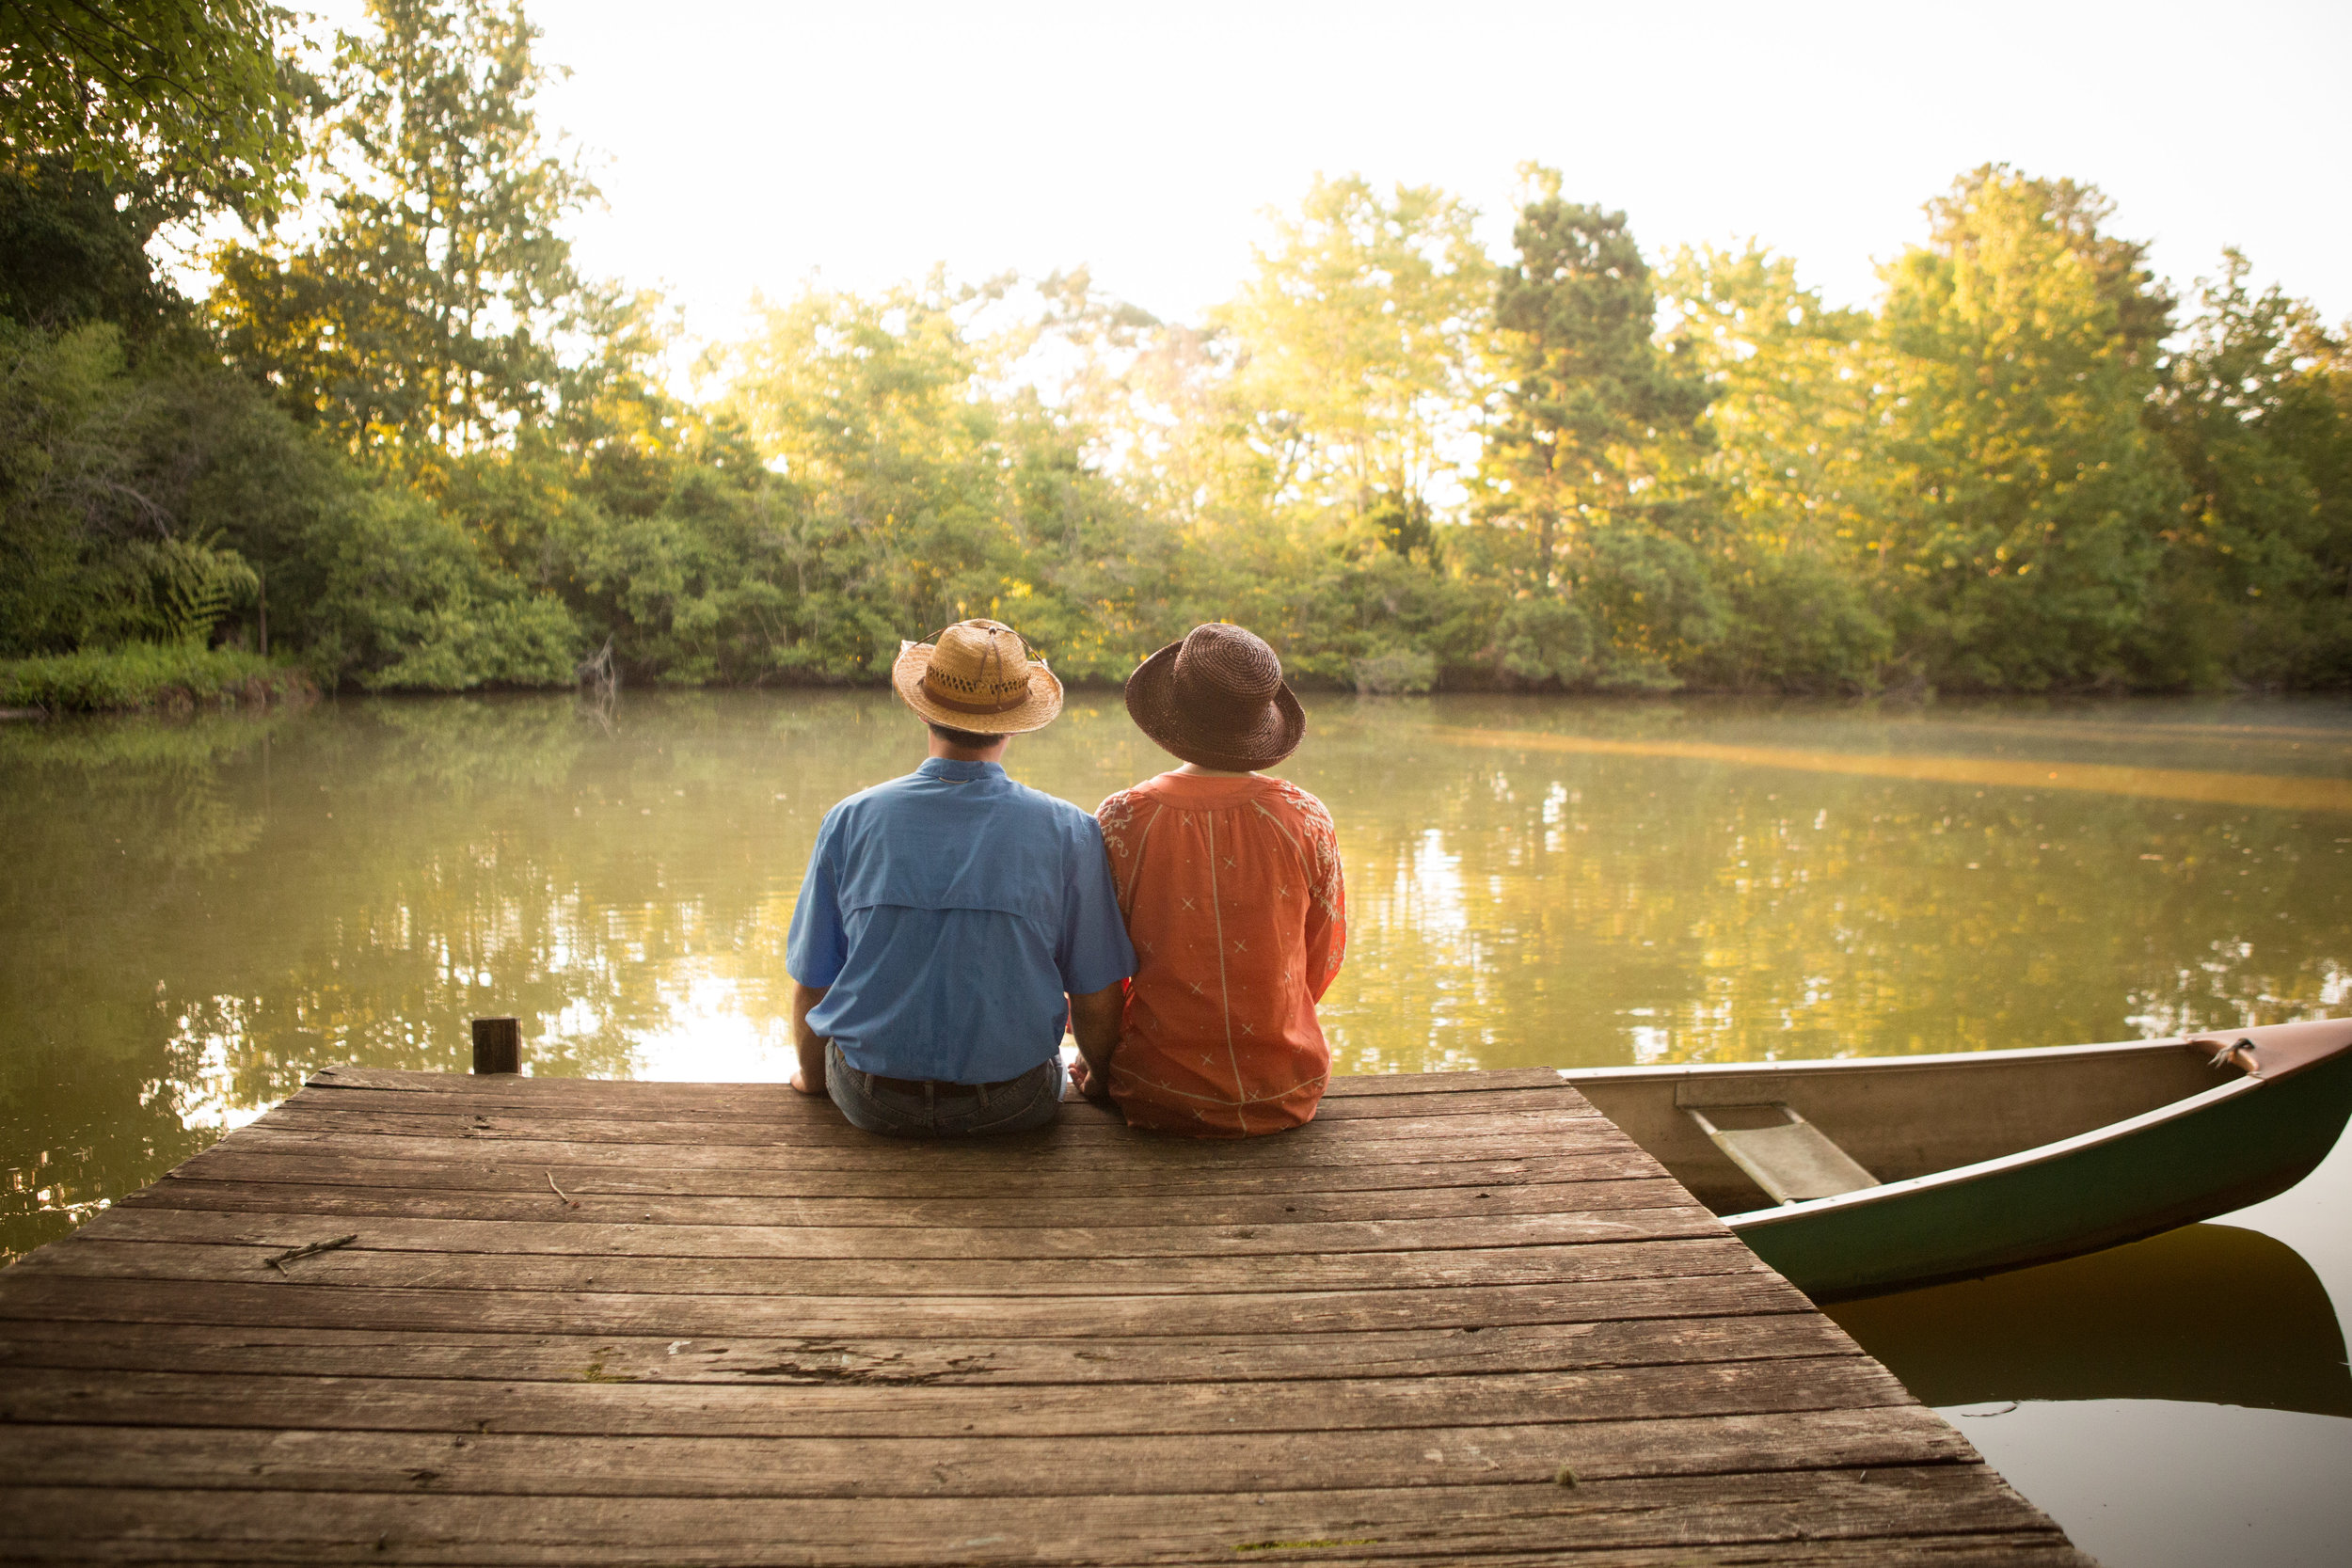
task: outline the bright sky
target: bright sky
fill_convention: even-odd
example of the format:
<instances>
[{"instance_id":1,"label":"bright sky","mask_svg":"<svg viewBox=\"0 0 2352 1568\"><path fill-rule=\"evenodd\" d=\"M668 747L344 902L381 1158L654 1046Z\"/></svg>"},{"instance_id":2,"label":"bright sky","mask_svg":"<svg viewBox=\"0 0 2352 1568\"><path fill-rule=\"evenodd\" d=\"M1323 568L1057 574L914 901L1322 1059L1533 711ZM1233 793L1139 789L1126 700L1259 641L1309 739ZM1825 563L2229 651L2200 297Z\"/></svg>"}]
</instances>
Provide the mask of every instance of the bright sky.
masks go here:
<instances>
[{"instance_id":1,"label":"bright sky","mask_svg":"<svg viewBox=\"0 0 2352 1568\"><path fill-rule=\"evenodd\" d=\"M1294 205L1316 171L1445 186L1486 212L1489 245L1505 250L1517 165L1531 158L1562 167L1568 196L1625 209L1646 250L1753 236L1798 260L1801 278L1843 303L1872 297L1875 263L1923 233L1920 203L1985 160L2096 182L2118 202L2117 231L2153 240L2156 267L2185 288L2230 244L2334 321L2352 315L2352 203L2344 200L2352 102L2340 78L2352 55L2352 5L2297 3L1826 5L1387 3L815 5L695 0L534 0L545 58L574 70L543 111L598 154L609 210L582 216L575 239L588 271L666 287L701 336L731 336L754 290L787 295L813 274L834 286L874 288L946 262L961 277L1089 265L1099 285L1165 316L1190 316L1232 292L1267 207Z\"/></svg>"}]
</instances>

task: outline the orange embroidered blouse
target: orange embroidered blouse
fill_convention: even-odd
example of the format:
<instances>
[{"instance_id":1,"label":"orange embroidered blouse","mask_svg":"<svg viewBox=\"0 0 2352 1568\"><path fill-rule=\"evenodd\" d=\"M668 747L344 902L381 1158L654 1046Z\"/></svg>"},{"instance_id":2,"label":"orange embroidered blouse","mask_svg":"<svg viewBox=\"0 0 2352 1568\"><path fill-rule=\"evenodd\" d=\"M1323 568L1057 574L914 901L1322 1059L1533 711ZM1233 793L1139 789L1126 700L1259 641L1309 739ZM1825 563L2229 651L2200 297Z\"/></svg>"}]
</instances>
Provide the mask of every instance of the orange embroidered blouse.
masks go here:
<instances>
[{"instance_id":1,"label":"orange embroidered blouse","mask_svg":"<svg viewBox=\"0 0 2352 1568\"><path fill-rule=\"evenodd\" d=\"M1098 810L1120 904L1136 954L1138 971L1128 983L1120 1043L1110 1064L1111 1093L1131 1125L1199 1136L1240 1136L1284 1130L1311 1120L1327 1081L1331 1055L1314 1009L1341 966L1345 937L1343 879L1331 818L1314 796L1284 781L1262 776L1215 777L1168 772L1108 798Z\"/></svg>"}]
</instances>

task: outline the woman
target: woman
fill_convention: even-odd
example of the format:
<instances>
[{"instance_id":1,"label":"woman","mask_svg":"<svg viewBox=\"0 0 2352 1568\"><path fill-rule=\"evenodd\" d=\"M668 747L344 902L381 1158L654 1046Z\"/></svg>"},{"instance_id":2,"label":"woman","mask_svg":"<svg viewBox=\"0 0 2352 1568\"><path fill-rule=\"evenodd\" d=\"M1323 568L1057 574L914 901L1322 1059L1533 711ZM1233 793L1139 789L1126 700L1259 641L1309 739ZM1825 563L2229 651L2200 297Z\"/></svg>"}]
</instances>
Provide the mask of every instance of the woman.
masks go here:
<instances>
[{"instance_id":1,"label":"woman","mask_svg":"<svg viewBox=\"0 0 2352 1568\"><path fill-rule=\"evenodd\" d=\"M1097 811L1138 969L1128 985L1117 1046L1086 1056L1075 1076L1089 1099L1116 1101L1133 1126L1199 1136L1241 1136L1285 1130L1311 1119L1328 1078L1330 1054L1314 1008L1339 970L1344 947L1344 887L1332 823L1323 803L1298 786L1259 773L1293 753L1303 737L1306 719L1271 647L1244 628L1217 623L1200 626L1143 662L1126 683L1126 705L1136 725L1182 766L1107 799Z\"/></svg>"}]
</instances>

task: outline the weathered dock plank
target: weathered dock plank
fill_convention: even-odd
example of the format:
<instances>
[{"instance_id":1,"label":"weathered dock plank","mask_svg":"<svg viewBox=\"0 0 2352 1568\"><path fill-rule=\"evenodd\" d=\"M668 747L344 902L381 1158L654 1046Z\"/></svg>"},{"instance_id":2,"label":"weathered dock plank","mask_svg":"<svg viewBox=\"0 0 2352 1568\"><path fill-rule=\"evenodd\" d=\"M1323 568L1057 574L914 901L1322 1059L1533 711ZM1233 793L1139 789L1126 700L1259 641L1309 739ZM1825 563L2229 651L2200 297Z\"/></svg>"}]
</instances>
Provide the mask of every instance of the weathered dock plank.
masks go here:
<instances>
[{"instance_id":1,"label":"weathered dock plank","mask_svg":"<svg viewBox=\"0 0 2352 1568\"><path fill-rule=\"evenodd\" d=\"M1139 1138L1081 1103L1051 1132L986 1147L872 1140L781 1086L614 1084L337 1070L136 1196L0 1275L0 1558L22 1560L481 1563L1404 1562L2081 1563L2058 1529L1570 1089L1540 1071L1342 1080L1310 1129L1247 1145Z\"/></svg>"}]
</instances>

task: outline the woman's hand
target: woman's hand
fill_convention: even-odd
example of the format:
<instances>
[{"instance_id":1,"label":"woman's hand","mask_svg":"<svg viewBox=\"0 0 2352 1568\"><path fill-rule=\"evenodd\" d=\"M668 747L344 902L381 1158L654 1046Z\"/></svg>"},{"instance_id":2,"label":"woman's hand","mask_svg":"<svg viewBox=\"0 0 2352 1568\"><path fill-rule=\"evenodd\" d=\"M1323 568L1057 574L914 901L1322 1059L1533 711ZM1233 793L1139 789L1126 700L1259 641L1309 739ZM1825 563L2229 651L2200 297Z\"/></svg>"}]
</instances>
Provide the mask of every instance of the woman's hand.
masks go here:
<instances>
[{"instance_id":1,"label":"woman's hand","mask_svg":"<svg viewBox=\"0 0 2352 1568\"><path fill-rule=\"evenodd\" d=\"M1125 981L1117 981L1096 992L1069 996L1071 1028L1080 1052L1080 1060L1073 1068L1072 1078L1087 1100L1102 1105L1111 1102L1109 1069L1119 1043L1125 991Z\"/></svg>"},{"instance_id":2,"label":"woman's hand","mask_svg":"<svg viewBox=\"0 0 2352 1568\"><path fill-rule=\"evenodd\" d=\"M1085 1099L1094 1103L1106 1105L1112 1102L1107 1073L1098 1074L1091 1071L1086 1059L1082 1056L1072 1064L1070 1070L1070 1082Z\"/></svg>"}]
</instances>

